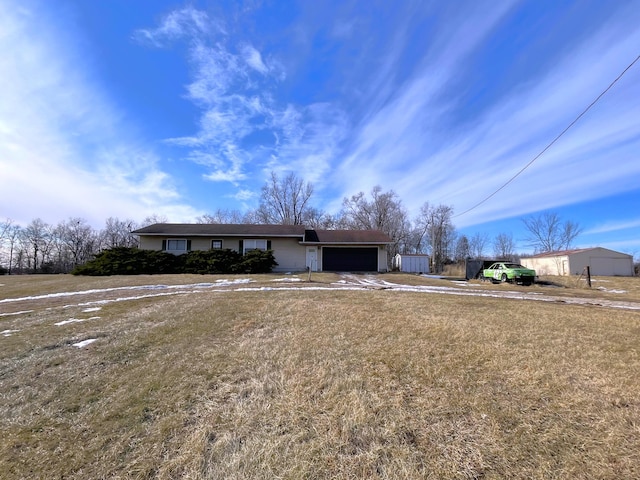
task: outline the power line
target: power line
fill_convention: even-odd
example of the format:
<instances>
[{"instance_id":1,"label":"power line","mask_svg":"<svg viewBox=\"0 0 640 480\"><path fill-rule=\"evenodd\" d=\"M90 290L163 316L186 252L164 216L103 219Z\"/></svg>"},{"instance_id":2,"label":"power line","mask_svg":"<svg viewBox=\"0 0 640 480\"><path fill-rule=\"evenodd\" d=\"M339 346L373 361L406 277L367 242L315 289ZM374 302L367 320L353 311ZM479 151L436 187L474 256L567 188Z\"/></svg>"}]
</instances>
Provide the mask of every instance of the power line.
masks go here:
<instances>
[{"instance_id":1,"label":"power line","mask_svg":"<svg viewBox=\"0 0 640 480\"><path fill-rule=\"evenodd\" d=\"M490 199L507 186L528 168L565 134L575 124L613 87L634 64L640 59L640 55L638 55L618 76L605 90L600 93L596 99L591 102L578 116L539 153L521 169L506 182L492 193L476 204L463 212L452 217L455 218L463 215L475 209Z\"/></svg>"}]
</instances>

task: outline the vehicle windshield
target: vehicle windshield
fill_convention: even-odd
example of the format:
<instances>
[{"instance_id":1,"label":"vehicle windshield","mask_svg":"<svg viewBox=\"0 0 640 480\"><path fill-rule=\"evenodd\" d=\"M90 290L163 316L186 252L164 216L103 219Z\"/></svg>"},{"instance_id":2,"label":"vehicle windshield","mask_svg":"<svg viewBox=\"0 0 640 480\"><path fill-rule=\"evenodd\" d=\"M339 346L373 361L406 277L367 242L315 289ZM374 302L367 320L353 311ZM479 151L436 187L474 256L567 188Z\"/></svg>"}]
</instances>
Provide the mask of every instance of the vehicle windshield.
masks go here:
<instances>
[{"instance_id":1,"label":"vehicle windshield","mask_svg":"<svg viewBox=\"0 0 640 480\"><path fill-rule=\"evenodd\" d=\"M523 266L522 265L513 263L508 263L510 264L505 264L505 267L508 268L527 268Z\"/></svg>"}]
</instances>

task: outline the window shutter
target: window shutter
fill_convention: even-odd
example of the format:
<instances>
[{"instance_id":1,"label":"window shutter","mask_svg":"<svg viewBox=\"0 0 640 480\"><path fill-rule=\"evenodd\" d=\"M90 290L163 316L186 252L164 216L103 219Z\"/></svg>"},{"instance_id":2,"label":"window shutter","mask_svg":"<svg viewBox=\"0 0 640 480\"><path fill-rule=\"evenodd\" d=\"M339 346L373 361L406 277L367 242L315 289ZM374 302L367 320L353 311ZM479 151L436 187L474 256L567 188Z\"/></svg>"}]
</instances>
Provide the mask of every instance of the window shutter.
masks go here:
<instances>
[{"instance_id":1,"label":"window shutter","mask_svg":"<svg viewBox=\"0 0 640 480\"><path fill-rule=\"evenodd\" d=\"M271 250L272 246L271 245L271 240L267 240L267 250Z\"/></svg>"},{"instance_id":2,"label":"window shutter","mask_svg":"<svg viewBox=\"0 0 640 480\"><path fill-rule=\"evenodd\" d=\"M187 240L187 252L191 251L191 240Z\"/></svg>"},{"instance_id":3,"label":"window shutter","mask_svg":"<svg viewBox=\"0 0 640 480\"><path fill-rule=\"evenodd\" d=\"M243 244L243 240L239 240L239 252L240 254L244 254Z\"/></svg>"},{"instance_id":4,"label":"window shutter","mask_svg":"<svg viewBox=\"0 0 640 480\"><path fill-rule=\"evenodd\" d=\"M164 239L162 241L162 251L166 251L167 245L167 241L168 240Z\"/></svg>"}]
</instances>

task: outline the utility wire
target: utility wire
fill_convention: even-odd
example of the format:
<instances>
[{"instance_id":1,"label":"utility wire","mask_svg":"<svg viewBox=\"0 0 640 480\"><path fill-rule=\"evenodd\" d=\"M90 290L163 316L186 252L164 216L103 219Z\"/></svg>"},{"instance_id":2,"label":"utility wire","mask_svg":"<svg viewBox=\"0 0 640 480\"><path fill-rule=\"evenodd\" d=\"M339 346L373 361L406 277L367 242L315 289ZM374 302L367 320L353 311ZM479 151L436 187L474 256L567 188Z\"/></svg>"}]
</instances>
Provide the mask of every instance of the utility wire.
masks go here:
<instances>
[{"instance_id":1,"label":"utility wire","mask_svg":"<svg viewBox=\"0 0 640 480\"><path fill-rule=\"evenodd\" d=\"M475 209L490 199L507 186L528 168L565 134L575 124L613 87L634 64L640 59L640 55L638 55L618 76L605 90L601 92L595 100L587 107L558 135L539 153L528 163L499 188L479 202L473 206L459 214L453 216L452 219L463 215Z\"/></svg>"}]
</instances>

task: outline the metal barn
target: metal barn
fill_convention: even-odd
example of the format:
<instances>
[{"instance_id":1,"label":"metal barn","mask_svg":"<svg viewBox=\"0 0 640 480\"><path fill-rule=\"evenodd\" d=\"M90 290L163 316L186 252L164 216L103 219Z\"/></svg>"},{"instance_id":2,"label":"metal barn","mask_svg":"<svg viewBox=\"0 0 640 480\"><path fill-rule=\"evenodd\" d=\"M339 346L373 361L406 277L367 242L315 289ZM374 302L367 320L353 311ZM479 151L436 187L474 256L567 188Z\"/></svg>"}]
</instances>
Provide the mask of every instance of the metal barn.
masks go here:
<instances>
[{"instance_id":1,"label":"metal barn","mask_svg":"<svg viewBox=\"0 0 640 480\"><path fill-rule=\"evenodd\" d=\"M537 275L580 275L588 265L592 276L633 276L633 259L632 255L619 252L600 247L570 250L544 253L521 259L522 265L536 270Z\"/></svg>"}]
</instances>

